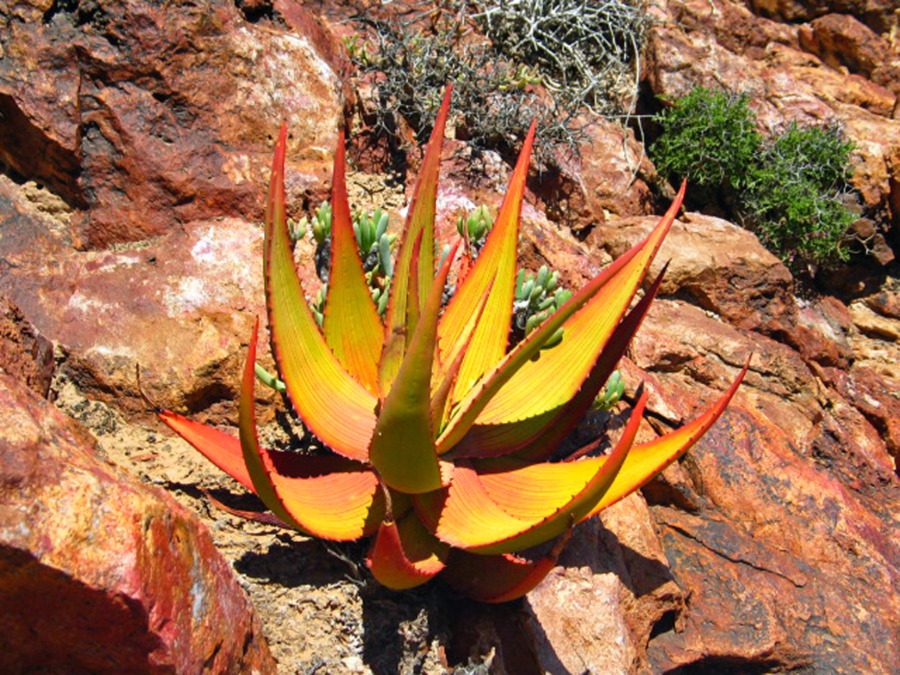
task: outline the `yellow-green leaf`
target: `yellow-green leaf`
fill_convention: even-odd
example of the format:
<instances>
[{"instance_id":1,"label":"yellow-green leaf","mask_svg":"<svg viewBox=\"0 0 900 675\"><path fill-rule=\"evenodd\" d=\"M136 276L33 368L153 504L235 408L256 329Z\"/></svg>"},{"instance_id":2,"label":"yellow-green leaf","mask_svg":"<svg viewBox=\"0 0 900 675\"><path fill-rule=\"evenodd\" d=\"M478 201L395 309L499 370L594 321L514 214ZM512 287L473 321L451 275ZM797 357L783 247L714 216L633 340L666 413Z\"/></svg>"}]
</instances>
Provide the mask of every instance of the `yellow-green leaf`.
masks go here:
<instances>
[{"instance_id":1,"label":"yellow-green leaf","mask_svg":"<svg viewBox=\"0 0 900 675\"><path fill-rule=\"evenodd\" d=\"M369 459L387 485L396 490L412 494L431 491L441 487L441 473L435 447L431 416L431 404L430 397L438 318L443 290L453 258L459 246L459 241L440 269L419 319L407 353L391 388L382 405L369 450Z\"/></svg>"},{"instance_id":2,"label":"yellow-green leaf","mask_svg":"<svg viewBox=\"0 0 900 675\"><path fill-rule=\"evenodd\" d=\"M453 86L448 85L434 127L417 180L409 210L402 241L395 265L385 323L385 349L380 368L380 387L382 397L386 396L402 362L404 351L400 336L408 337L412 332L407 324L410 281L414 251L418 246L417 281L415 286L421 309L430 291L434 273L434 220L441 152Z\"/></svg>"},{"instance_id":3,"label":"yellow-green leaf","mask_svg":"<svg viewBox=\"0 0 900 675\"><path fill-rule=\"evenodd\" d=\"M344 136L341 132L335 158L333 177L331 256L329 279L324 315L323 330L326 342L344 368L374 395L378 395L378 362L381 355L384 337L384 330L366 280L353 229L345 178L346 168Z\"/></svg>"},{"instance_id":4,"label":"yellow-green leaf","mask_svg":"<svg viewBox=\"0 0 900 675\"><path fill-rule=\"evenodd\" d=\"M277 143L266 215L265 262L264 266L269 323L276 361L290 400L303 421L321 440L338 453L352 459L366 460L368 447L375 424L376 397L346 371L328 347L308 307L293 261L293 251L287 227L285 209L284 170L287 126L283 126Z\"/></svg>"},{"instance_id":5,"label":"yellow-green leaf","mask_svg":"<svg viewBox=\"0 0 900 675\"><path fill-rule=\"evenodd\" d=\"M525 141L496 221L474 266L469 272L449 304L441 320L439 331L441 352L445 354L452 352L464 341L465 328L471 317L477 310L479 301L490 287L490 293L475 330L456 380L451 398L451 404L459 401L481 376L497 364L506 353L514 299L517 249L520 215L535 129L533 123Z\"/></svg>"}]
</instances>

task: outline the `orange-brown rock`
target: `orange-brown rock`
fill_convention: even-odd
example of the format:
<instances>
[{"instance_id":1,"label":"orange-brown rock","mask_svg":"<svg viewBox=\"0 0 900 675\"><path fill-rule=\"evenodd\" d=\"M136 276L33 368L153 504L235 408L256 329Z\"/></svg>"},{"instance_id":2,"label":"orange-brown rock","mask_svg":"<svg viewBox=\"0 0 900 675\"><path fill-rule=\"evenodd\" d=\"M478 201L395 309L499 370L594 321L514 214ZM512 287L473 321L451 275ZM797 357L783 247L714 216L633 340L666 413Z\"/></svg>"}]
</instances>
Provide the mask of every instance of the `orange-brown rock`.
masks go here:
<instances>
[{"instance_id":1,"label":"orange-brown rock","mask_svg":"<svg viewBox=\"0 0 900 675\"><path fill-rule=\"evenodd\" d=\"M654 278L668 262L668 266L660 293L664 295L687 295L703 307L716 313L735 325L767 332L791 330L795 323L797 311L792 298L793 280L787 268L748 231L721 219L700 214L691 213L675 222L648 275L648 281ZM615 220L593 232L590 241L603 246L612 257L618 257L635 245L648 234L659 219L652 217Z\"/></svg>"},{"instance_id":2,"label":"orange-brown rock","mask_svg":"<svg viewBox=\"0 0 900 675\"><path fill-rule=\"evenodd\" d=\"M870 78L875 69L883 65L889 50L887 42L853 16L842 14L828 14L812 21L810 25L811 30L800 30L801 45L821 58L828 65L835 69L845 68Z\"/></svg>"},{"instance_id":3,"label":"orange-brown rock","mask_svg":"<svg viewBox=\"0 0 900 675\"><path fill-rule=\"evenodd\" d=\"M831 13L849 14L860 19L871 28L879 33L888 33L892 27L897 25L896 9L891 0L751 0L748 4L756 13L769 17L790 22L805 21Z\"/></svg>"},{"instance_id":4,"label":"orange-brown rock","mask_svg":"<svg viewBox=\"0 0 900 675\"><path fill-rule=\"evenodd\" d=\"M0 668L4 673L53 672L127 673L275 673L275 666L262 635L259 621L232 571L197 518L160 490L147 487L101 459L89 432L7 375L0 374L0 407L5 411L0 426L0 629Z\"/></svg>"},{"instance_id":5,"label":"orange-brown rock","mask_svg":"<svg viewBox=\"0 0 900 675\"><path fill-rule=\"evenodd\" d=\"M43 336L35 331L34 327L26 320L18 307L0 293L0 372L4 372L23 383L42 396L46 397L49 391L52 376L55 368L52 343Z\"/></svg>"},{"instance_id":6,"label":"orange-brown rock","mask_svg":"<svg viewBox=\"0 0 900 675\"><path fill-rule=\"evenodd\" d=\"M897 488L869 484L852 488L831 474L828 456L809 454L788 435L750 411L736 406L703 438L684 464L702 509L692 515L660 504L653 509L675 580L690 596L682 630L663 633L650 642L649 656L655 672L684 667L720 672L729 670L767 672L803 667L813 672L852 672L891 673L900 651L896 629L896 607L886 607L883 599L898 592L900 553L892 533L896 531Z\"/></svg>"},{"instance_id":7,"label":"orange-brown rock","mask_svg":"<svg viewBox=\"0 0 900 675\"><path fill-rule=\"evenodd\" d=\"M262 232L258 226L232 217L193 223L142 246L104 251L76 251L69 246L64 232L51 221L25 211L13 188L0 186L0 226L6 234L0 238L0 256L8 263L0 268L0 287L44 337L56 342L68 356L66 367L72 376L91 396L116 403L123 411L150 413L140 398L135 373L139 365L144 389L158 404L184 410L210 407L220 400L230 409L236 390L236 379L243 357L241 348L250 334L254 315L264 313L260 261Z\"/></svg>"},{"instance_id":8,"label":"orange-brown rock","mask_svg":"<svg viewBox=\"0 0 900 675\"><path fill-rule=\"evenodd\" d=\"M261 218L272 140L283 119L290 123L293 160L303 162L312 182L328 176L327 160L334 146L341 109L336 73L314 45L324 41L322 27L305 34L272 21L252 24L231 1L207 0L174 10L159 4L130 0L126 2L46 3L14 18L2 15L17 11L0 9L4 27L4 53L0 63L0 159L18 175L45 183L78 209L72 229L78 247L104 247L117 242L133 242L164 233L181 223L225 215Z\"/></svg>"}]
</instances>

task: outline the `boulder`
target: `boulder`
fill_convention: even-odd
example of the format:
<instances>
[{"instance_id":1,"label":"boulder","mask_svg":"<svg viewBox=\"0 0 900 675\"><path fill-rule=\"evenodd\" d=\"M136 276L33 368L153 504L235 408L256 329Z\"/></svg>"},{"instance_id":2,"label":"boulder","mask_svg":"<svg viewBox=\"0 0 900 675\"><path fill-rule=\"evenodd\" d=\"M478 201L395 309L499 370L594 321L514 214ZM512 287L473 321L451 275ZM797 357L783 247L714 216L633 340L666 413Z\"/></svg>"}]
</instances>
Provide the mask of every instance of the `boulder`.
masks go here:
<instances>
[{"instance_id":1,"label":"boulder","mask_svg":"<svg viewBox=\"0 0 900 675\"><path fill-rule=\"evenodd\" d=\"M873 72L885 62L889 49L887 42L853 16L841 14L828 14L812 21L809 30L801 29L800 36L801 45L818 56L828 65L837 70L843 67L852 72L871 78Z\"/></svg>"},{"instance_id":2,"label":"boulder","mask_svg":"<svg viewBox=\"0 0 900 675\"><path fill-rule=\"evenodd\" d=\"M67 357L66 367L73 379L93 397L115 403L124 412L149 414L137 388L136 371L139 366L144 389L157 404L181 410L195 410L219 404L230 410L235 398L243 354L255 315L264 315L261 263L262 230L259 226L233 217L193 222L145 245L101 251L72 250L64 230L48 219L25 211L14 190L7 183L0 185L0 223L9 236L0 237L0 256L9 263L0 269L0 288L42 335L58 344Z\"/></svg>"},{"instance_id":3,"label":"boulder","mask_svg":"<svg viewBox=\"0 0 900 675\"><path fill-rule=\"evenodd\" d=\"M888 451L893 456L896 465L900 468L900 376L899 372L893 377L879 373L871 368L863 367L855 367L848 373L841 371L834 372L836 388L846 400L850 401L880 433Z\"/></svg>"},{"instance_id":4,"label":"boulder","mask_svg":"<svg viewBox=\"0 0 900 675\"><path fill-rule=\"evenodd\" d=\"M789 22L807 21L831 13L849 14L858 18L875 31L882 34L889 32L892 27L897 25L896 8L891 0L752 0L747 4L755 13L778 20Z\"/></svg>"},{"instance_id":5,"label":"boulder","mask_svg":"<svg viewBox=\"0 0 900 675\"><path fill-rule=\"evenodd\" d=\"M558 566L526 599L526 631L542 672L577 673L639 672L647 666L646 644L656 627L683 609L685 598L670 574L664 552L656 535L654 522L645 501L639 494L634 494L603 512L599 518L587 522L574 529L573 539L561 555Z\"/></svg>"},{"instance_id":6,"label":"boulder","mask_svg":"<svg viewBox=\"0 0 900 675\"><path fill-rule=\"evenodd\" d=\"M577 231L586 231L612 217L625 217L647 215L654 212L654 200L651 187L658 179L655 169L632 131L618 123L603 120L586 126L585 131L587 138L576 154L570 153L559 156L559 173L555 180L542 179L538 184L539 190L546 193L544 208L554 221L560 222Z\"/></svg>"},{"instance_id":7,"label":"boulder","mask_svg":"<svg viewBox=\"0 0 900 675\"><path fill-rule=\"evenodd\" d=\"M165 233L181 223L239 213L250 219L260 219L274 138L283 119L290 128L290 154L309 185L325 179L341 113L338 79L319 46L327 41L327 31L317 24L296 19L302 10L294 7L287 22L252 23L231 1L205 0L174 12L155 3L133 0L126 2L44 3L3 22L5 53L0 65L0 159L18 175L44 183L77 209L71 233L78 248L103 248L115 243L137 241Z\"/></svg>"},{"instance_id":8,"label":"boulder","mask_svg":"<svg viewBox=\"0 0 900 675\"><path fill-rule=\"evenodd\" d=\"M648 274L647 284L669 263L660 294L687 297L735 325L768 333L791 331L796 321L797 311L792 298L793 279L788 269L772 254L761 245L755 235L744 229L716 217L690 213L675 222ZM593 232L589 241L605 248L612 257L620 256L644 238L658 222L658 217L640 217L613 221Z\"/></svg>"},{"instance_id":9,"label":"boulder","mask_svg":"<svg viewBox=\"0 0 900 675\"><path fill-rule=\"evenodd\" d=\"M257 618L232 571L197 518L162 491L144 486L100 457L89 432L9 376L0 374L0 401L5 414L0 429L0 549L0 670L9 673L43 672L148 673L275 673L275 668Z\"/></svg>"},{"instance_id":10,"label":"boulder","mask_svg":"<svg viewBox=\"0 0 900 675\"><path fill-rule=\"evenodd\" d=\"M897 608L882 600L896 593L900 579L900 551L894 536L898 492L896 482L853 489L832 474L826 457L806 453L793 437L742 406L733 406L691 452L684 464L700 510L690 514L663 504L652 507L674 578L689 598L681 630L663 632L651 640L648 651L654 673L683 668L708 672L770 672L800 668L814 672L891 673L900 655L897 632Z\"/></svg>"}]
</instances>

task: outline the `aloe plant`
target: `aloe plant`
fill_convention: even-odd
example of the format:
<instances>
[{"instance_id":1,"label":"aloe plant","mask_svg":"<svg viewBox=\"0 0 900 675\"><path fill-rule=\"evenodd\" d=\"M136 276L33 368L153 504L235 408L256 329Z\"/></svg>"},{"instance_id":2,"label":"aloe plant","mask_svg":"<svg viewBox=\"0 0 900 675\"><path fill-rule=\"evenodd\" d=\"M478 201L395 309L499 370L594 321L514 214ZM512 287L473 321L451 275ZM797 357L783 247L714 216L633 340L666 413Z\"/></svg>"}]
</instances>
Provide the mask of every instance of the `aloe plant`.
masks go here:
<instances>
[{"instance_id":1,"label":"aloe plant","mask_svg":"<svg viewBox=\"0 0 900 675\"><path fill-rule=\"evenodd\" d=\"M267 450L258 444L254 404L258 319L254 328L243 373L239 409L239 439L166 410L160 418L213 462L257 495L282 523L309 535L337 541L372 537L367 563L376 580L393 589L412 588L440 575L447 583L479 600L501 602L527 593L550 571L573 526L639 488L688 449L720 416L747 369L711 408L681 429L646 443L634 444L647 396L640 396L620 439L607 456L590 456L578 449L567 462L548 459L591 406L638 327L660 285L661 274L632 308L632 298L677 213L685 189L649 236L583 287L508 352L507 339L512 318L519 217L535 128L529 132L495 224L478 259L443 310L441 296L460 244L458 240L435 274L434 222L439 160L450 95L448 90L423 161L398 253L386 315L382 321L369 293L347 203L343 137L336 153L333 184L330 277L321 330L310 311L294 266L285 214L284 167L287 129L282 128L275 152L266 219L264 270L269 325L275 360L288 397L304 424L333 452L318 456ZM531 561L514 554L555 539L548 552ZM561 328L564 336L552 350L539 350Z\"/></svg>"}]
</instances>

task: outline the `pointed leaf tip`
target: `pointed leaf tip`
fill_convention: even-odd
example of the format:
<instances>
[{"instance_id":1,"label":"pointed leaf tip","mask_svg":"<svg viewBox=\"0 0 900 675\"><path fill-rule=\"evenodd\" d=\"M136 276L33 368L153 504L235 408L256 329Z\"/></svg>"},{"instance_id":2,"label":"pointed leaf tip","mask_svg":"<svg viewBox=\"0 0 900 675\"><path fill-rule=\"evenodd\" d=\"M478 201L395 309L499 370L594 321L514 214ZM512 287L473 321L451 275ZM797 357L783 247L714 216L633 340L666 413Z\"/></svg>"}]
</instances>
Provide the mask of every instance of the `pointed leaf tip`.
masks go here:
<instances>
[{"instance_id":1,"label":"pointed leaf tip","mask_svg":"<svg viewBox=\"0 0 900 675\"><path fill-rule=\"evenodd\" d=\"M323 330L326 342L345 369L374 396L378 390L378 364L384 340L384 330L368 285L354 232L346 185L346 158L344 134L341 130L335 156L333 176L331 254L329 280L324 315Z\"/></svg>"},{"instance_id":2,"label":"pointed leaf tip","mask_svg":"<svg viewBox=\"0 0 900 675\"><path fill-rule=\"evenodd\" d=\"M288 232L285 208L284 168L286 135L282 132L276 149L266 214L264 271L269 323L275 359L291 403L309 429L337 453L352 459L366 460L367 448L375 423L374 409L377 399L346 370L326 343L308 306L293 262L293 246Z\"/></svg>"}]
</instances>

